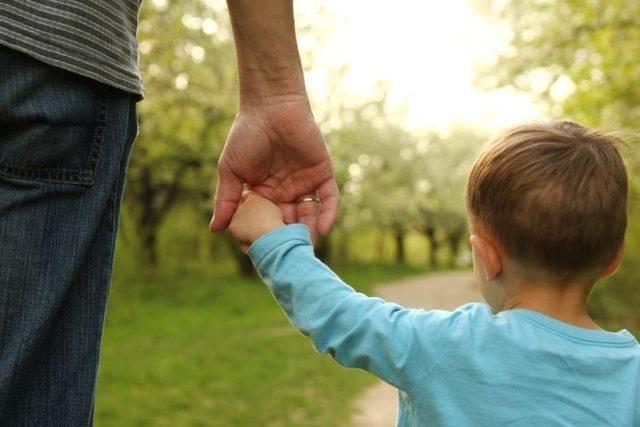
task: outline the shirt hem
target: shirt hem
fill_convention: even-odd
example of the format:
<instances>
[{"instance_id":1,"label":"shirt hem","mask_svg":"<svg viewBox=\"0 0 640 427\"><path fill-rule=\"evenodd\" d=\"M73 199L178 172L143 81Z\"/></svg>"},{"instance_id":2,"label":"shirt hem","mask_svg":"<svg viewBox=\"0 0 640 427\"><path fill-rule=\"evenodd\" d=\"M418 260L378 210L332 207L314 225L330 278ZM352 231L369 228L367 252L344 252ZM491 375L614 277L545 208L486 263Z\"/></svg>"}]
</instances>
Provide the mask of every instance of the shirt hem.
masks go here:
<instances>
[{"instance_id":1,"label":"shirt hem","mask_svg":"<svg viewBox=\"0 0 640 427\"><path fill-rule=\"evenodd\" d=\"M116 83L100 75L79 67L60 61L49 58L44 55L35 52L22 45L8 41L0 35L0 44L6 47L20 52L48 65L68 71L81 76L86 77L117 89L136 95L136 101L140 101L145 97L144 87L140 79L139 84L134 84L130 86Z\"/></svg>"}]
</instances>

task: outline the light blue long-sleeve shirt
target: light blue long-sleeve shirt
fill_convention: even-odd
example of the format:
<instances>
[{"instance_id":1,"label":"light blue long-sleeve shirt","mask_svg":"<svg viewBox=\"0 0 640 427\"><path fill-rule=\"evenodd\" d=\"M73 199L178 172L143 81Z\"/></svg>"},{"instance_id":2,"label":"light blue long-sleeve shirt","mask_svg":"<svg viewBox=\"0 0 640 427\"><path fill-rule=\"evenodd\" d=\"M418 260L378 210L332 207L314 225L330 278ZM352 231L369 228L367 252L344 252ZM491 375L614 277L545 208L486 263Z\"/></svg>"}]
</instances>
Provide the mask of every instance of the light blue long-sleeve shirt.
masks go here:
<instances>
[{"instance_id":1,"label":"light blue long-sleeve shirt","mask_svg":"<svg viewBox=\"0 0 640 427\"><path fill-rule=\"evenodd\" d=\"M640 344L628 331L606 332L575 327L529 310L510 310L494 315L486 304L467 304L451 312L436 310L427 311L409 309L355 292L314 256L307 227L295 224L283 227L259 238L250 248L249 254L261 276L294 325L304 334L311 337L318 351L331 354L341 365L367 370L399 389L398 426L640 426Z\"/></svg>"}]
</instances>

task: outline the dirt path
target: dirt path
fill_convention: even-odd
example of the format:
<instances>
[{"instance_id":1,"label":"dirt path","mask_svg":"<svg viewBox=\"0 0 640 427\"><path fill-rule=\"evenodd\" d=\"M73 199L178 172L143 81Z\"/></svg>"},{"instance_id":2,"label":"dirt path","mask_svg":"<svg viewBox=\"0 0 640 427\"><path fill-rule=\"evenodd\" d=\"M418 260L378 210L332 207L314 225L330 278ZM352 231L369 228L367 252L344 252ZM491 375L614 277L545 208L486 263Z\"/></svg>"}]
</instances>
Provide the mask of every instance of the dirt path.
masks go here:
<instances>
[{"instance_id":1,"label":"dirt path","mask_svg":"<svg viewBox=\"0 0 640 427\"><path fill-rule=\"evenodd\" d=\"M453 272L437 273L412 278L379 286L375 290L375 294L388 301L395 302L409 308L440 309L451 310L467 302L478 301L482 300L480 295L473 286L473 274L469 271ZM352 419L352 427L395 427L397 408L397 389L381 381L368 389L357 399L356 406L357 410Z\"/></svg>"}]
</instances>

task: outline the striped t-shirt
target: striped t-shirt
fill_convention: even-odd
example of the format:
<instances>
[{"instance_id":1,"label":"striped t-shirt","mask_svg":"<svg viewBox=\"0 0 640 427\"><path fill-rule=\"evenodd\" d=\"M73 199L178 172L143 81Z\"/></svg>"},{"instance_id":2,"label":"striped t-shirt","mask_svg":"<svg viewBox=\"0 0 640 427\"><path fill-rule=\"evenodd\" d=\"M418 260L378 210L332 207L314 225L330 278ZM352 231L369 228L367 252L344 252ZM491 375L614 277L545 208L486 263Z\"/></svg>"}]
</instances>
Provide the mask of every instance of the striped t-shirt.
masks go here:
<instances>
[{"instance_id":1,"label":"striped t-shirt","mask_svg":"<svg viewBox=\"0 0 640 427\"><path fill-rule=\"evenodd\" d=\"M0 0L0 44L18 50L46 63L92 78L101 82L138 95L143 96L143 87L137 67L137 46L136 39L137 19L141 0Z\"/></svg>"}]
</instances>

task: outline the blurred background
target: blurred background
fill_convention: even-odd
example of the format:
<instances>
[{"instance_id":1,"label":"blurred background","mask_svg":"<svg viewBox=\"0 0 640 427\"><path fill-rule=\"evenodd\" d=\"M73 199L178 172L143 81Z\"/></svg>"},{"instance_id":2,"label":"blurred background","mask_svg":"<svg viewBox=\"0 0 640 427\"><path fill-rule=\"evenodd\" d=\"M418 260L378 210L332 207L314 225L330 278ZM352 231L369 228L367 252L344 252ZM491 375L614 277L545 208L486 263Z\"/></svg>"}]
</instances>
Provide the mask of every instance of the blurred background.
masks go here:
<instances>
[{"instance_id":1,"label":"blurred background","mask_svg":"<svg viewBox=\"0 0 640 427\"><path fill-rule=\"evenodd\" d=\"M349 0L299 0L295 3L299 42L314 113L327 141L343 199L334 232L320 241L316 253L357 289L370 293L373 284L434 270L468 268L470 260L465 216L464 189L469 166L481 145L503 128L525 121L564 118L609 130L637 131L640 117L640 3L636 0L451 0L440 2ZM216 162L237 107L235 53L224 0L144 0L139 27L140 61L148 95L139 105L141 130L131 159L102 354L95 420L98 426L149 425L194 426L343 426L353 410L352 399L373 381L368 375L339 367L327 357L317 356L309 341L296 333L254 274L249 260L223 236L207 232L216 177ZM604 327L640 333L640 219L638 201L640 178L636 145L624 152L631 177L630 222L624 264L615 277L597 287L590 308Z\"/></svg>"}]
</instances>

